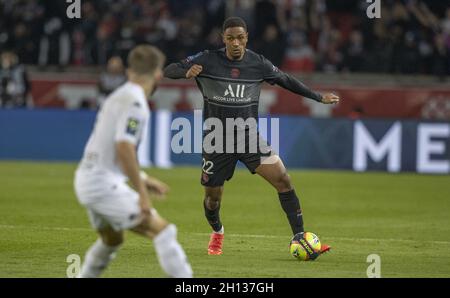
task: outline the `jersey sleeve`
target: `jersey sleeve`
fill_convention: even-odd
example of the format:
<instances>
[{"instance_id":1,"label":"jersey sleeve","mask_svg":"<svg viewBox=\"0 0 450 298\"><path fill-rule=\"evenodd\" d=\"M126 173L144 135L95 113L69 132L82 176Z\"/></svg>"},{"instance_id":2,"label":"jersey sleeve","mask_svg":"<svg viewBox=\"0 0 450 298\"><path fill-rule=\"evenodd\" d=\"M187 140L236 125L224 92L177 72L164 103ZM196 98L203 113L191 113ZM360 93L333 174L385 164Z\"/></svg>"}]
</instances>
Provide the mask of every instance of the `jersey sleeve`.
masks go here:
<instances>
[{"instance_id":1,"label":"jersey sleeve","mask_svg":"<svg viewBox=\"0 0 450 298\"><path fill-rule=\"evenodd\" d=\"M164 70L164 76L172 79L176 79L185 78L186 73L190 67L192 67L195 63L204 66L206 61L206 57L210 51L206 50L190 56L178 62L169 64Z\"/></svg>"},{"instance_id":2,"label":"jersey sleeve","mask_svg":"<svg viewBox=\"0 0 450 298\"><path fill-rule=\"evenodd\" d=\"M276 84L292 92L314 100L320 102L322 99L322 95L313 91L297 79L290 75L280 70L275 66L268 60L262 56L263 77L264 81L272 85Z\"/></svg>"},{"instance_id":3,"label":"jersey sleeve","mask_svg":"<svg viewBox=\"0 0 450 298\"><path fill-rule=\"evenodd\" d=\"M282 72L274 65L267 59L263 56L261 56L262 61L263 75L263 80L272 85L276 84L277 79L278 79L282 76L283 72Z\"/></svg>"},{"instance_id":4,"label":"jersey sleeve","mask_svg":"<svg viewBox=\"0 0 450 298\"><path fill-rule=\"evenodd\" d=\"M186 68L190 68L192 65L197 64L203 64L205 61L205 59L209 52L208 50L204 50L206 51L198 52L197 54L189 56L181 61L180 63L186 67Z\"/></svg>"},{"instance_id":5,"label":"jersey sleeve","mask_svg":"<svg viewBox=\"0 0 450 298\"><path fill-rule=\"evenodd\" d=\"M148 115L145 111L144 107L142 107L140 103L136 102L126 109L122 114L118 120L116 126L115 142L120 142L122 141L137 145L141 139L143 132L148 121Z\"/></svg>"}]
</instances>

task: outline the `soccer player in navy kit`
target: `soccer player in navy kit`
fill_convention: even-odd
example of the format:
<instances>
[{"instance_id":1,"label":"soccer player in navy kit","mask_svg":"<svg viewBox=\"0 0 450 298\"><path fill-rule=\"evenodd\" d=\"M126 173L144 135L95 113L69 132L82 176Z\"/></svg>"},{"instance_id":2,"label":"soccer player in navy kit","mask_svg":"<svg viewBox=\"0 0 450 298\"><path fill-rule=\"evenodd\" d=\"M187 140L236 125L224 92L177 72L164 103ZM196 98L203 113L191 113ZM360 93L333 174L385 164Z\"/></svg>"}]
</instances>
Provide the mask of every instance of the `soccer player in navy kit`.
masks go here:
<instances>
[{"instance_id":1,"label":"soccer player in navy kit","mask_svg":"<svg viewBox=\"0 0 450 298\"><path fill-rule=\"evenodd\" d=\"M246 23L240 18L232 17L226 20L223 25L223 41L225 45L223 49L201 52L178 63L173 63L164 68L164 75L169 78L176 79L186 79L195 78L197 84L204 97L203 120L214 118L220 119L224 128L228 119L236 120L240 118L246 121L244 126L235 125L232 131L226 131L223 136L226 140L222 146L226 146L230 135L235 136L241 133L246 137L244 143L233 143L232 150L242 145L245 151L232 152L221 150L214 152L205 147L205 139L203 145L203 165L201 182L205 189L204 208L206 217L213 230L208 247L208 255L218 255L222 254L224 231L219 214L224 182L232 177L237 161L241 161L252 173L256 173L269 182L277 191L281 205L287 216L293 234L304 232L302 213L299 201L285 167L278 155L271 151L269 145L257 134L251 134L252 130L257 132L258 107L260 92L262 83L276 84L295 93L325 104L333 104L339 102L339 97L333 94L320 94L312 91L296 79L280 70L261 55L247 49L248 35ZM251 142L257 140L259 150L255 152L250 150ZM329 245L322 244L322 253L330 249Z\"/></svg>"}]
</instances>

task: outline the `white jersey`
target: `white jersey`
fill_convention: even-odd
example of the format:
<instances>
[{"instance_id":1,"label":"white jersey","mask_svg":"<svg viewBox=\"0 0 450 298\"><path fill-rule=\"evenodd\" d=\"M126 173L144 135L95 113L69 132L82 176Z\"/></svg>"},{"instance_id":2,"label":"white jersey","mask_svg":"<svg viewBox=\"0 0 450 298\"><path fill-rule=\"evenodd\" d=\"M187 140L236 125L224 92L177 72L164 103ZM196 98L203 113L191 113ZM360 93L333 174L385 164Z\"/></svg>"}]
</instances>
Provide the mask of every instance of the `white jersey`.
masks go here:
<instances>
[{"instance_id":1,"label":"white jersey","mask_svg":"<svg viewBox=\"0 0 450 298\"><path fill-rule=\"evenodd\" d=\"M116 156L116 143L120 141L125 141L134 144L138 146L147 127L150 113L143 88L136 84L131 82L127 82L111 94L107 99L97 115L95 126L86 145L83 156L78 169L86 175L100 176L125 180L126 178L121 169Z\"/></svg>"}]
</instances>

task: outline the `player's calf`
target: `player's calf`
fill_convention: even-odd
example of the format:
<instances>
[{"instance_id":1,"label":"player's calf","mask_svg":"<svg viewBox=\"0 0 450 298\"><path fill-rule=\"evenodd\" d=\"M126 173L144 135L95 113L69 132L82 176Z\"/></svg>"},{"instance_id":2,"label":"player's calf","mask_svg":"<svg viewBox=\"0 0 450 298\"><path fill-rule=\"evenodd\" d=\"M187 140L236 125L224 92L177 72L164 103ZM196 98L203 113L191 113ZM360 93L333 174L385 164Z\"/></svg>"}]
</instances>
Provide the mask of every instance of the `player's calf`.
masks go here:
<instances>
[{"instance_id":1,"label":"player's calf","mask_svg":"<svg viewBox=\"0 0 450 298\"><path fill-rule=\"evenodd\" d=\"M205 187L205 198L203 204L206 219L212 228L214 232L221 232L223 226L220 220L220 211L221 199L223 191L223 187Z\"/></svg>"},{"instance_id":2,"label":"player's calf","mask_svg":"<svg viewBox=\"0 0 450 298\"><path fill-rule=\"evenodd\" d=\"M111 228L109 227L106 229L98 232L104 244L111 247L119 246L123 243L124 239L123 234L124 233L115 231Z\"/></svg>"},{"instance_id":3,"label":"player's calf","mask_svg":"<svg viewBox=\"0 0 450 298\"><path fill-rule=\"evenodd\" d=\"M301 209L299 200L293 188L292 190L278 194L281 206L284 211L285 212L294 235L301 232L304 232L302 211Z\"/></svg>"}]
</instances>

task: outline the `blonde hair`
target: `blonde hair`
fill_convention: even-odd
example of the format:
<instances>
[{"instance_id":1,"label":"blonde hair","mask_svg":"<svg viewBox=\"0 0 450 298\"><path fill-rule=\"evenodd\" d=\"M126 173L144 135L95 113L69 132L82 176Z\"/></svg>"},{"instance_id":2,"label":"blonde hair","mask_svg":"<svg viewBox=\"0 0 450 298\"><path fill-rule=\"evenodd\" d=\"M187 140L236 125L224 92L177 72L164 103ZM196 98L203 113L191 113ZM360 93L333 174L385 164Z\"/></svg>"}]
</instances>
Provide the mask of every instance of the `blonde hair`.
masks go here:
<instances>
[{"instance_id":1,"label":"blonde hair","mask_svg":"<svg viewBox=\"0 0 450 298\"><path fill-rule=\"evenodd\" d=\"M127 61L129 70L130 70L139 75L154 74L155 71L163 66L165 62L165 55L157 48L153 46L149 45L138 45L130 51Z\"/></svg>"}]
</instances>

